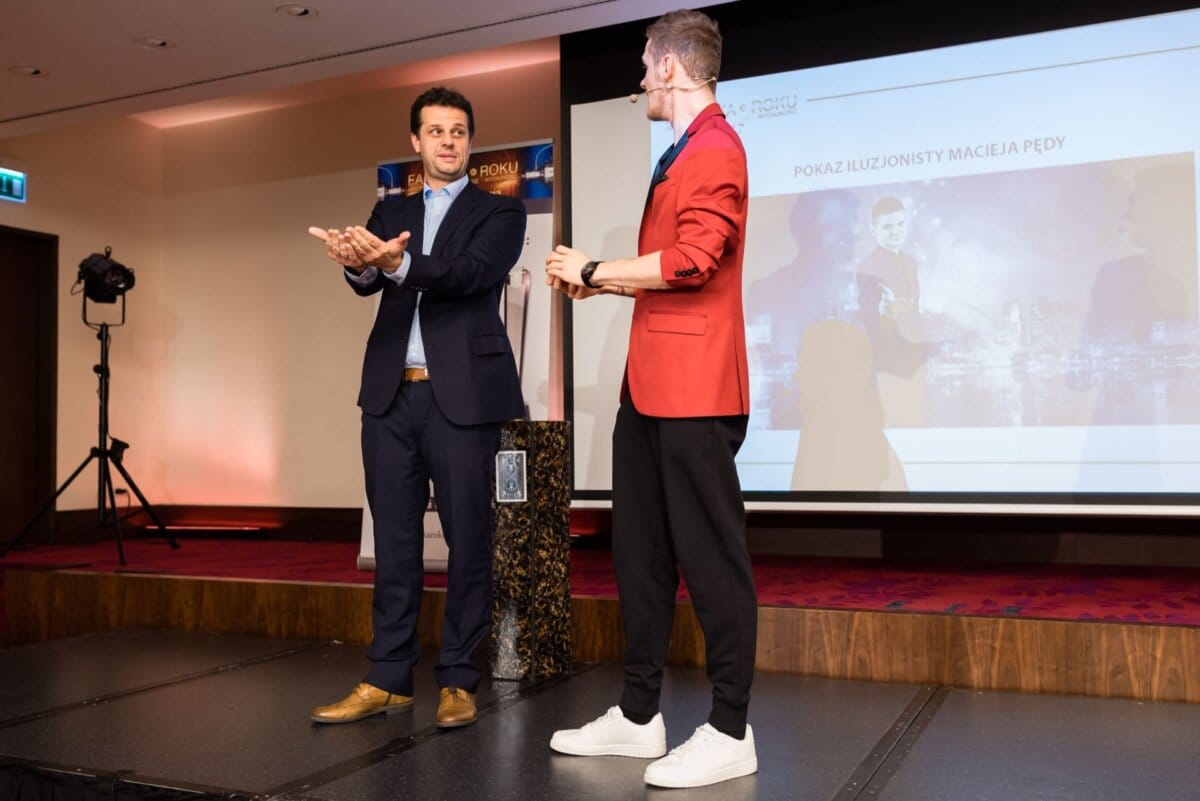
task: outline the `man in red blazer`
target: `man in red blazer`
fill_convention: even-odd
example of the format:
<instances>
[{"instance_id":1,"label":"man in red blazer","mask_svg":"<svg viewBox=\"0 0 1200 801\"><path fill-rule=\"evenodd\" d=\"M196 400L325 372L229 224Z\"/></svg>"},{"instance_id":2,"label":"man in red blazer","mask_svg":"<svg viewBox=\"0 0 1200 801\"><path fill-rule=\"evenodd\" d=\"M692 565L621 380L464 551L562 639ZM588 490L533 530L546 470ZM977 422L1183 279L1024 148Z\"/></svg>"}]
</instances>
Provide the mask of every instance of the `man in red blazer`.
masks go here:
<instances>
[{"instance_id":1,"label":"man in red blazer","mask_svg":"<svg viewBox=\"0 0 1200 801\"><path fill-rule=\"evenodd\" d=\"M705 636L707 671L714 690L709 720L682 746L646 767L645 782L664 787L697 787L756 772L757 759L747 711L755 659L757 600L745 538L744 508L734 459L745 435L750 406L742 301L742 268L748 200L746 157L741 142L714 99L722 41L715 22L700 12L685 10L666 14L647 29L643 82L650 119L670 122L676 139L656 167L641 225L637 258L598 261L561 244L547 257L547 281L575 300L614 293L635 299L627 362L613 438L613 553L626 640L624 689L618 706L582 728L555 732L550 747L565 754L661 757L666 752L665 729L658 707L680 570L685 579Z\"/></svg>"}]
</instances>

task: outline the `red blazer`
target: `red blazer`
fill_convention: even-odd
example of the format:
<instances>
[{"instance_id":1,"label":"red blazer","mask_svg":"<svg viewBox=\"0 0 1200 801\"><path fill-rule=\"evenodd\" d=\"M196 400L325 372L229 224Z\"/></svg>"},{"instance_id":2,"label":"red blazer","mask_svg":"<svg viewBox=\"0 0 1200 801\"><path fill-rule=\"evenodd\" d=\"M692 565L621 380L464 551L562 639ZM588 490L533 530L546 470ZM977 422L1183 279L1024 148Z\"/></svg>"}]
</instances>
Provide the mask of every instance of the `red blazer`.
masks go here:
<instances>
[{"instance_id":1,"label":"red blazer","mask_svg":"<svg viewBox=\"0 0 1200 801\"><path fill-rule=\"evenodd\" d=\"M737 134L729 125L717 103L705 108L689 127L687 141L661 182L654 186L643 215L639 235L638 255L661 251L662 277L671 289L640 291L635 301L622 395L628 394L641 415L671 418L750 414L749 386L742 300L742 269L749 195L745 151Z\"/></svg>"}]
</instances>

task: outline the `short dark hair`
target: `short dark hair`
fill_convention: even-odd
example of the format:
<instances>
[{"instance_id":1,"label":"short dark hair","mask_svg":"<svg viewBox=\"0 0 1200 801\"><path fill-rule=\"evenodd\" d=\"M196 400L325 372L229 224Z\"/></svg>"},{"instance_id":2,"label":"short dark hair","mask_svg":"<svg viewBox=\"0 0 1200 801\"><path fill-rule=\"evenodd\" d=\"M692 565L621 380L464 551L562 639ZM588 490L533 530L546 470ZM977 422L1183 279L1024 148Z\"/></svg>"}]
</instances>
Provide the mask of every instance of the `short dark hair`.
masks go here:
<instances>
[{"instance_id":1,"label":"short dark hair","mask_svg":"<svg viewBox=\"0 0 1200 801\"><path fill-rule=\"evenodd\" d=\"M475 130L472 106L465 96L455 90L440 86L435 86L427 90L417 97L412 104L410 116L410 129L412 134L419 135L421 122L421 110L428 106L440 106L454 108L464 111L467 116L469 137L473 139Z\"/></svg>"},{"instance_id":2,"label":"short dark hair","mask_svg":"<svg viewBox=\"0 0 1200 801\"><path fill-rule=\"evenodd\" d=\"M684 69L692 79L699 81L716 81L719 75L722 47L722 39L716 21L701 12L690 9L684 9L666 13L646 29L650 53L657 61L669 52L675 55Z\"/></svg>"},{"instance_id":3,"label":"short dark hair","mask_svg":"<svg viewBox=\"0 0 1200 801\"><path fill-rule=\"evenodd\" d=\"M880 216L904 210L904 206L900 200L891 196L886 196L879 200L871 209L871 221L874 225Z\"/></svg>"}]
</instances>

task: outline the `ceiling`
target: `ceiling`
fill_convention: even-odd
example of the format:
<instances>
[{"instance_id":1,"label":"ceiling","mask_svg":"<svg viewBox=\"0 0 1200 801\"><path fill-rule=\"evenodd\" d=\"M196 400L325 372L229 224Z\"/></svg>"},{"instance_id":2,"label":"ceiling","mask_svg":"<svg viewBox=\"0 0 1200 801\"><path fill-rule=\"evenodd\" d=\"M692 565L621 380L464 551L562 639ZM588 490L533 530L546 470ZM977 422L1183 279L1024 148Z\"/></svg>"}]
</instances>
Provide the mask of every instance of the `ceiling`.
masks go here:
<instances>
[{"instance_id":1,"label":"ceiling","mask_svg":"<svg viewBox=\"0 0 1200 801\"><path fill-rule=\"evenodd\" d=\"M104 118L132 115L151 125L166 127L366 91L437 80L557 59L559 34L655 16L681 6L698 7L707 4L662 0L445 0L421 3L392 0L303 0L309 12L297 16L280 0L0 0L0 140Z\"/></svg>"}]
</instances>

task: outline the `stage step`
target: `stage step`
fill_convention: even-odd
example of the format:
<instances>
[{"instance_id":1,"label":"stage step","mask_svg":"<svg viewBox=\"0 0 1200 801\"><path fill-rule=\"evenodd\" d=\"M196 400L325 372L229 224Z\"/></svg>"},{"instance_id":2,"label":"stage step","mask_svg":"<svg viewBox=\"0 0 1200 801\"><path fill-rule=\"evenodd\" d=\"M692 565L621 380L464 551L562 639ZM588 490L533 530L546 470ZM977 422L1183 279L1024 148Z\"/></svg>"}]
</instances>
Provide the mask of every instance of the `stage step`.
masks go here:
<instances>
[{"instance_id":1,"label":"stage step","mask_svg":"<svg viewBox=\"0 0 1200 801\"><path fill-rule=\"evenodd\" d=\"M760 607L757 660L759 670L824 677L941 685L979 689L1061 693L1149 700L1200 702L1200 627L991 617L892 611L863 611L793 607ZM147 628L209 633L243 634L315 641L370 642L371 586L356 584L206 578L79 570L7 569L4 578L9 636L14 645L92 632ZM573 658L580 662L619 662L623 646L619 606L614 598L576 596L571 599ZM703 666L703 636L690 603L678 604L668 661L675 666ZM445 591L429 587L425 592L419 627L424 648L437 649Z\"/></svg>"}]
</instances>

